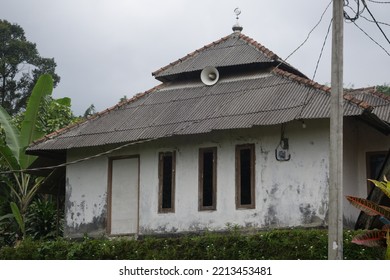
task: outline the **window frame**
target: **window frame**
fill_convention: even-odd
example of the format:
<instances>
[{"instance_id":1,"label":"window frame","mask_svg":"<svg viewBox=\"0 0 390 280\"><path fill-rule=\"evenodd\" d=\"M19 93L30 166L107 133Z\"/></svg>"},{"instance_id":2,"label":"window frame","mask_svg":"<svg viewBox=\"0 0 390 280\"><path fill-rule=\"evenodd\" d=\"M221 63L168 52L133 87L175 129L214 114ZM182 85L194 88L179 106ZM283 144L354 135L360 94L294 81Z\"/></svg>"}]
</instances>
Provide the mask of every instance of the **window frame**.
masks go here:
<instances>
[{"instance_id":1,"label":"window frame","mask_svg":"<svg viewBox=\"0 0 390 280\"><path fill-rule=\"evenodd\" d=\"M375 177L373 173L372 175L372 169L371 164L373 156L374 157L380 156L384 156L384 161L386 161L386 157L388 153L388 151L375 151L373 152L366 152L366 179L371 179L375 180L378 179L373 177ZM370 193L373 189L375 187L373 183L367 180L367 195L371 194Z\"/></svg>"},{"instance_id":2,"label":"window frame","mask_svg":"<svg viewBox=\"0 0 390 280\"><path fill-rule=\"evenodd\" d=\"M235 152L235 165L236 185L236 209L253 209L256 207L255 186L255 144L243 144L239 145L236 145ZM251 158L250 166L251 176L250 181L251 185L250 188L251 204L241 204L241 193L242 189L241 184L241 154L240 154L242 150L247 150L248 148L250 151L250 160Z\"/></svg>"},{"instance_id":3,"label":"window frame","mask_svg":"<svg viewBox=\"0 0 390 280\"><path fill-rule=\"evenodd\" d=\"M199 148L198 165L198 211L209 211L217 209L217 147L208 147L204 148ZM208 152L212 152L213 156L212 169L213 178L212 179L212 205L208 206L203 205L204 199L203 201L204 187L204 154Z\"/></svg>"},{"instance_id":4,"label":"window frame","mask_svg":"<svg viewBox=\"0 0 390 280\"><path fill-rule=\"evenodd\" d=\"M158 177L159 183L158 204L158 213L174 213L175 211L175 192L176 158L176 152L174 151L168 151L166 152L160 152L158 156ZM172 158L171 191L171 207L169 208L163 208L163 194L164 188L163 183L164 173L163 175L164 169L164 157L168 155L170 155Z\"/></svg>"}]
</instances>

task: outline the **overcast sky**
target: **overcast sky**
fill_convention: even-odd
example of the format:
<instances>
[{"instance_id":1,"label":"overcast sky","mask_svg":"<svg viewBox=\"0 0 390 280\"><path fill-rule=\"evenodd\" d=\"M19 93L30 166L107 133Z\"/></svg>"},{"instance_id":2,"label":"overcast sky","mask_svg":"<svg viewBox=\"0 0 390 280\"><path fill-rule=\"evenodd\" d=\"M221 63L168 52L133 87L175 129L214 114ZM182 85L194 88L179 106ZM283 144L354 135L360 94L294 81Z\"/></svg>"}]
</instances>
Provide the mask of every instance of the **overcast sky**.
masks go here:
<instances>
[{"instance_id":1,"label":"overcast sky","mask_svg":"<svg viewBox=\"0 0 390 280\"><path fill-rule=\"evenodd\" d=\"M145 91L160 83L152 77L151 73L197 49L232 33L231 27L235 24L234 8L239 7L242 11L239 21L244 28L243 33L259 42L284 59L305 40L309 32L316 24L330 1L326 0L170 0L56 0L0 0L0 18L18 24L24 29L27 39L37 44L41 57L54 57L61 80L54 92L56 98L67 96L72 99L72 108L75 114L80 115L93 103L99 112L117 103L124 95L130 97L137 93ZM368 38L352 23L345 23L344 66L344 83L346 87L363 87L390 83L390 56ZM287 61L308 76L312 77L332 15L332 4L320 24L303 47ZM329 35L315 80L320 83L330 84L330 50L331 35ZM362 28L390 53L390 45L376 26L363 18L359 18L356 22ZM369 8L378 21L390 23L390 4L377 4L366 0ZM390 39L390 26L382 25L383 30ZM350 0L350 5L356 9L355 0ZM363 16L370 18L368 13L364 11Z\"/></svg>"}]
</instances>

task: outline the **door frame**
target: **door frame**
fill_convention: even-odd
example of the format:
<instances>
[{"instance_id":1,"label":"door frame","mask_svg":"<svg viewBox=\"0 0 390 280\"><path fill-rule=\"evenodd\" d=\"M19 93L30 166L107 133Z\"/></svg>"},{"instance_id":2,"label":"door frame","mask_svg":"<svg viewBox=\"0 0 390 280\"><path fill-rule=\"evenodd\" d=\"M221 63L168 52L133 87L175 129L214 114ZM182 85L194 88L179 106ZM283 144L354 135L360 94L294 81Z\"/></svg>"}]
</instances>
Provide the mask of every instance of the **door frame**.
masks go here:
<instances>
[{"instance_id":1,"label":"door frame","mask_svg":"<svg viewBox=\"0 0 390 280\"><path fill-rule=\"evenodd\" d=\"M140 197L140 154L135 155L119 156L109 157L108 167L107 202L107 224L106 229L107 235L112 236L135 235L139 235L139 231ZM130 159L135 157L137 160L138 171L137 194L137 218L136 231L135 233L121 234L111 234L112 220L112 189L113 161L115 160Z\"/></svg>"}]
</instances>

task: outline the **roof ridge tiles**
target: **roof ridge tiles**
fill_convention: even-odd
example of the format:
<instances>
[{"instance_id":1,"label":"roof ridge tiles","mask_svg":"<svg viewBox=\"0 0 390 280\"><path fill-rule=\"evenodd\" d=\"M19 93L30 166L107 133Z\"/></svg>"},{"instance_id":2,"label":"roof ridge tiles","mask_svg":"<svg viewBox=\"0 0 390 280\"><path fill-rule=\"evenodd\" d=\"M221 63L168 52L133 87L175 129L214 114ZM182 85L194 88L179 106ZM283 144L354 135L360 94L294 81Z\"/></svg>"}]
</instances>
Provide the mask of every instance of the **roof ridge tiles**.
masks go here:
<instances>
[{"instance_id":1,"label":"roof ridge tiles","mask_svg":"<svg viewBox=\"0 0 390 280\"><path fill-rule=\"evenodd\" d=\"M373 92L370 92L371 94L383 99L390 102L390 96L389 94L385 94L385 93L378 90L377 91L377 87L376 86L372 88L375 88L371 91Z\"/></svg>"},{"instance_id":2,"label":"roof ridge tiles","mask_svg":"<svg viewBox=\"0 0 390 280\"><path fill-rule=\"evenodd\" d=\"M361 92L365 92L390 102L390 95L384 93L377 89L377 86L372 86L370 87L366 87L353 89L345 90L350 94L355 94Z\"/></svg>"},{"instance_id":3,"label":"roof ridge tiles","mask_svg":"<svg viewBox=\"0 0 390 280\"><path fill-rule=\"evenodd\" d=\"M287 71L281 69L276 67L271 71L274 72L274 73L285 77L300 83L306 85L310 86L316 89L324 91L329 93L331 89L328 86L322 85L314 81L307 78L301 77L297 75Z\"/></svg>"},{"instance_id":4,"label":"roof ridge tiles","mask_svg":"<svg viewBox=\"0 0 390 280\"><path fill-rule=\"evenodd\" d=\"M267 57L271 59L275 59L279 58L276 54L266 47L257 41L250 37L241 33L239 36L242 39L248 43L254 46L259 50L264 53Z\"/></svg>"},{"instance_id":5,"label":"roof ridge tiles","mask_svg":"<svg viewBox=\"0 0 390 280\"><path fill-rule=\"evenodd\" d=\"M352 95L348 94L344 94L343 98L348 101L359 106L360 107L367 110L372 110L373 108L373 106L372 106L365 101L358 99Z\"/></svg>"},{"instance_id":6,"label":"roof ridge tiles","mask_svg":"<svg viewBox=\"0 0 390 280\"><path fill-rule=\"evenodd\" d=\"M331 88L327 86L323 85L320 84L312 80L301 77L298 76L292 73L282 70L278 68L275 68L271 71L277 74L285 77L305 85L311 86L316 89L321 90L330 94L331 90ZM346 100L352 103L365 110L372 110L374 107L365 101L356 98L351 94L346 92L343 96L344 100Z\"/></svg>"},{"instance_id":7,"label":"roof ridge tiles","mask_svg":"<svg viewBox=\"0 0 390 280\"><path fill-rule=\"evenodd\" d=\"M347 89L345 90L351 92L366 91L376 91L376 87L374 86L369 86L371 87L366 87L351 89Z\"/></svg>"}]
</instances>

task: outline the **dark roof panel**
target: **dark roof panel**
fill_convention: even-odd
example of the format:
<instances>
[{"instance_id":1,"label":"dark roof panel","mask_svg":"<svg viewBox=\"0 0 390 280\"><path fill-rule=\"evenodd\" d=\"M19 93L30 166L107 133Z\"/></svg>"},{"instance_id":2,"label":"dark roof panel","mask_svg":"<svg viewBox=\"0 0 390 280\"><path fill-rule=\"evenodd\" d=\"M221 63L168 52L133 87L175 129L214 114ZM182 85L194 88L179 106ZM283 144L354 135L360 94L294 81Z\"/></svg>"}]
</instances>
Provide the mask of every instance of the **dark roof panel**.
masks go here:
<instances>
[{"instance_id":1,"label":"dark roof panel","mask_svg":"<svg viewBox=\"0 0 390 280\"><path fill-rule=\"evenodd\" d=\"M249 38L239 33L234 33L198 50L168 65L153 73L156 78L159 78L176 74L197 71L201 70L208 66L220 67L242 65L247 64L269 62L276 61L277 56L267 49Z\"/></svg>"}]
</instances>

